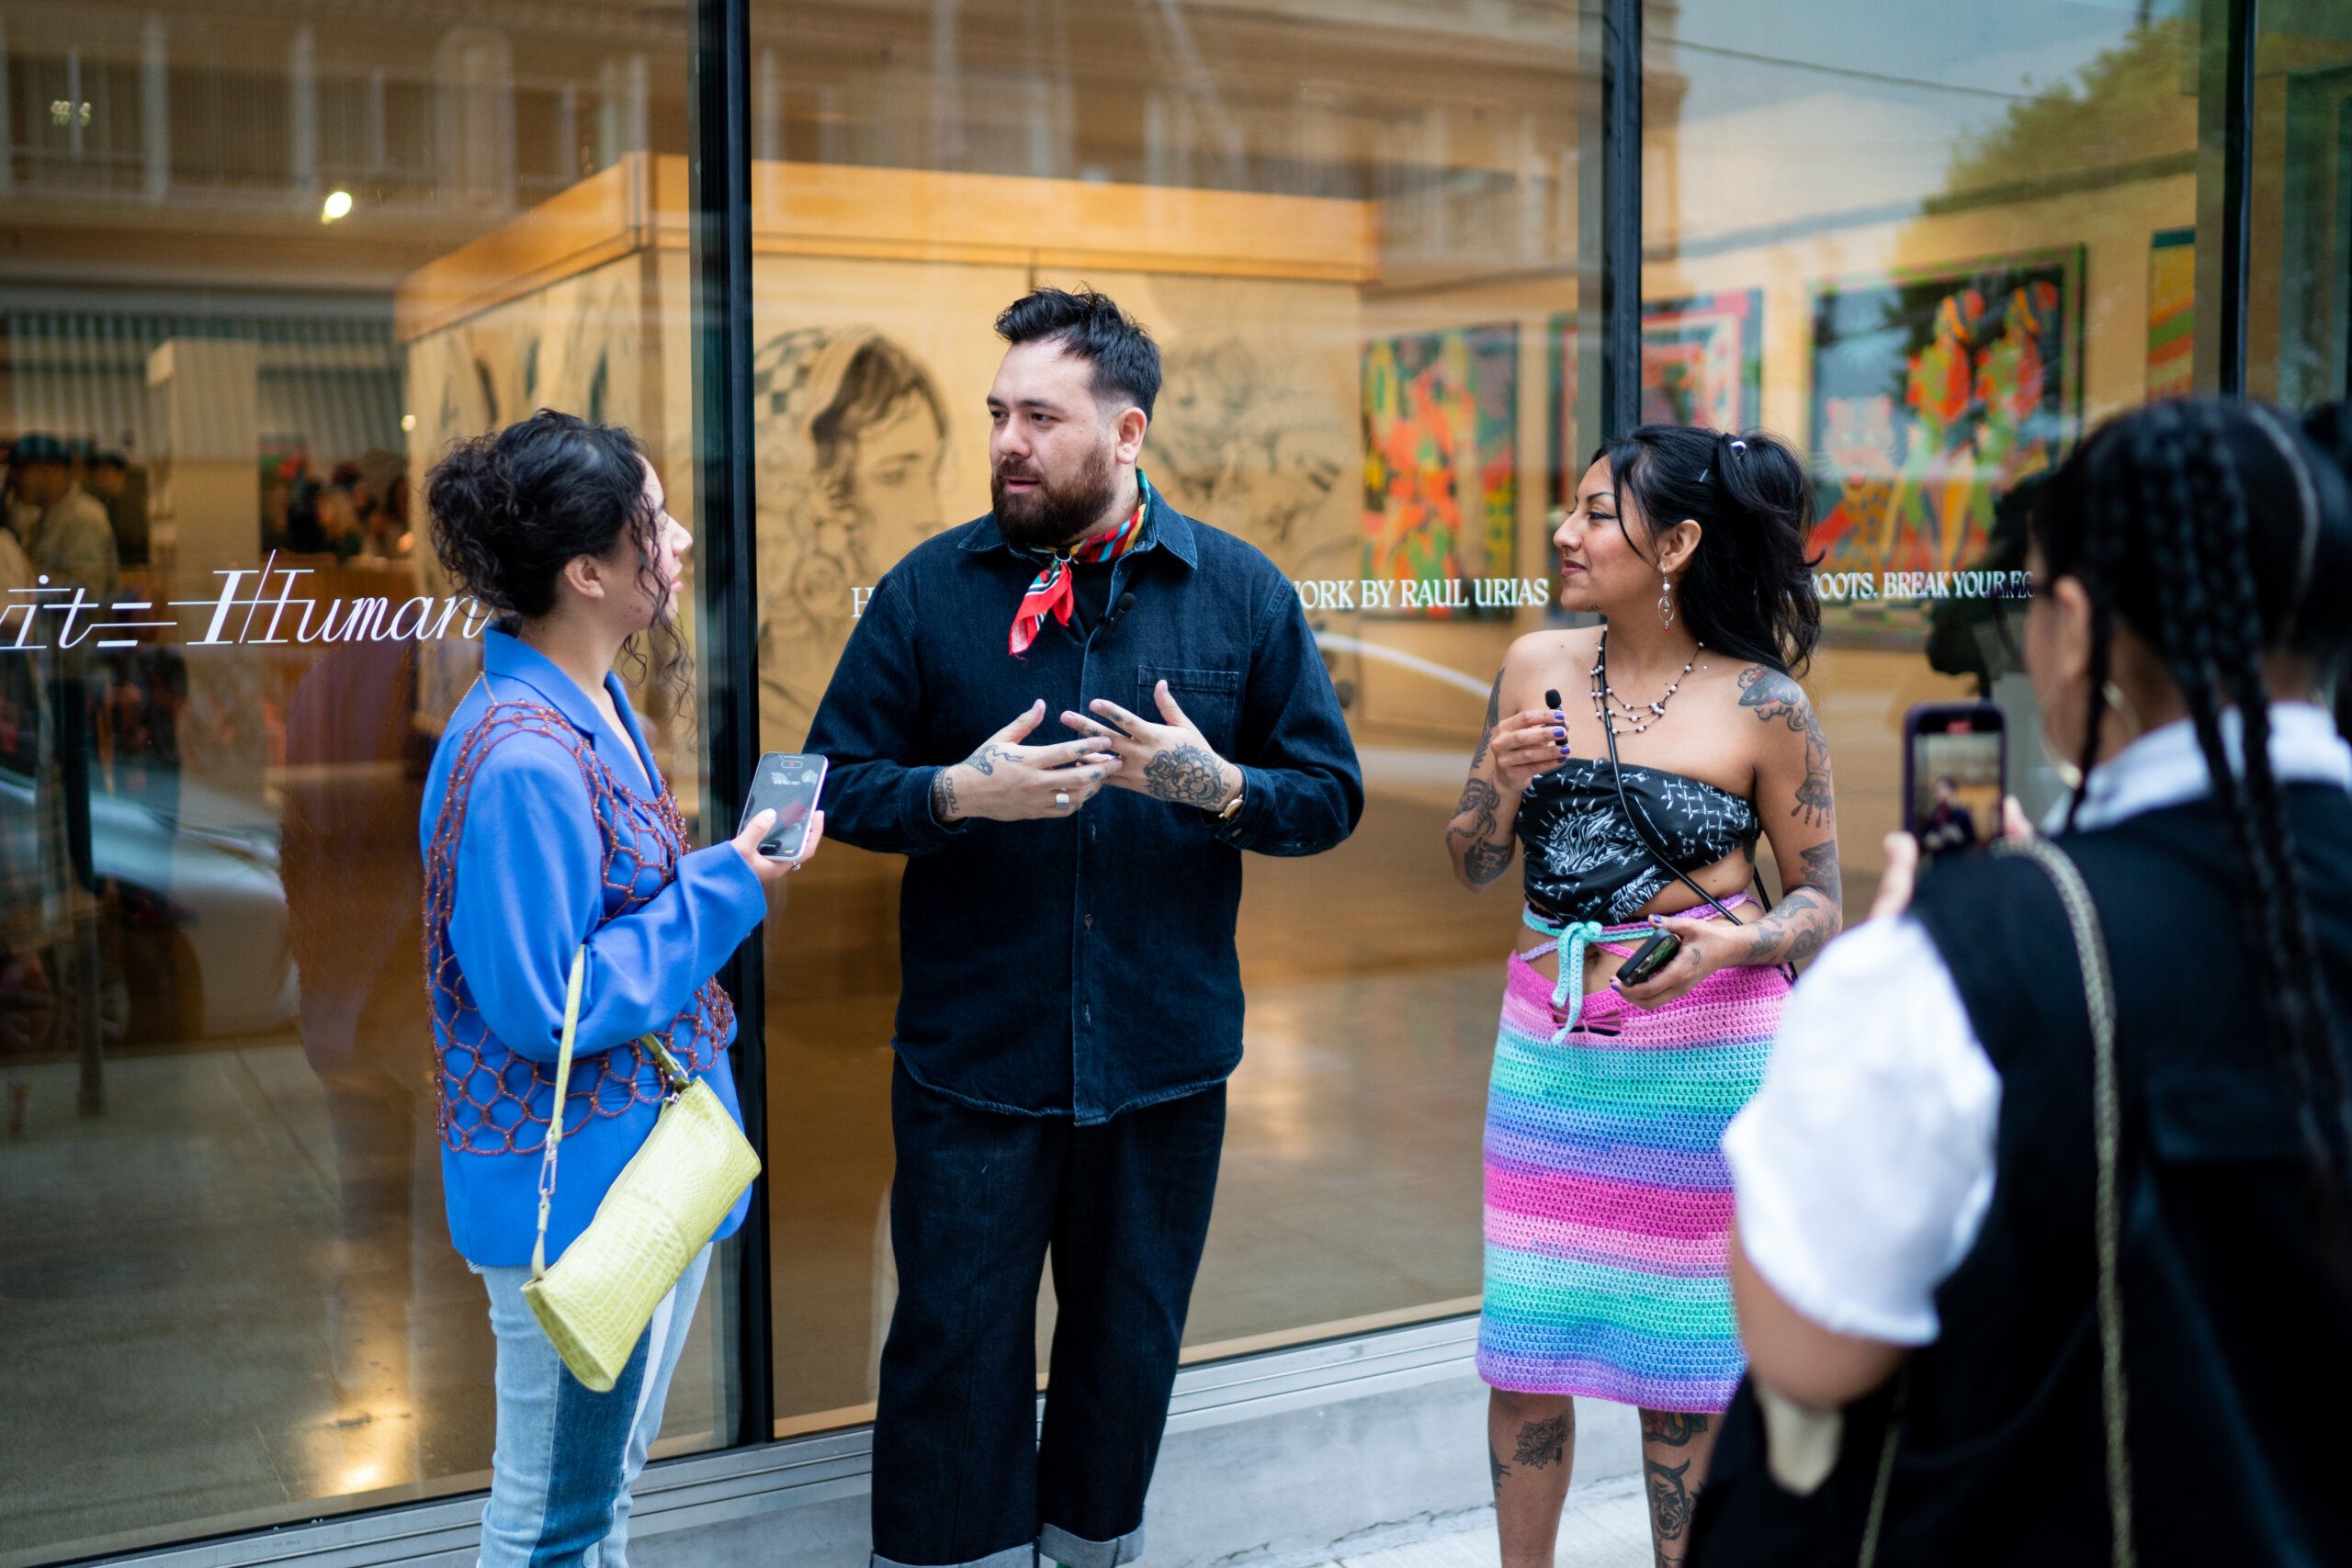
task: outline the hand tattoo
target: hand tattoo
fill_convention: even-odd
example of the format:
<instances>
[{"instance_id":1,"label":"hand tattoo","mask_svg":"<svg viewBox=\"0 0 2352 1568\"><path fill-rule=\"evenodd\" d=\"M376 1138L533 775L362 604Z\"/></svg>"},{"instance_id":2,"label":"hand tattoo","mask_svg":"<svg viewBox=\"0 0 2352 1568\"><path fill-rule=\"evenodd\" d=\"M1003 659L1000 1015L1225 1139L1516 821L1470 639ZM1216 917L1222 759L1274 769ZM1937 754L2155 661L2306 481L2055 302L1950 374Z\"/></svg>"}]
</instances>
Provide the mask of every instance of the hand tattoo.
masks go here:
<instances>
[{"instance_id":1,"label":"hand tattoo","mask_svg":"<svg viewBox=\"0 0 2352 1568\"><path fill-rule=\"evenodd\" d=\"M1464 843L1464 874L1474 886L1484 887L1498 878L1512 862L1516 842L1507 835L1500 843L1491 841L1499 825L1500 795L1492 783L1476 775L1467 781L1447 834L1450 841ZM1473 818L1467 828L1459 825L1464 816Z\"/></svg>"},{"instance_id":2,"label":"hand tattoo","mask_svg":"<svg viewBox=\"0 0 2352 1568\"><path fill-rule=\"evenodd\" d=\"M1502 676L1499 671L1491 689L1482 734L1471 761L1471 767L1475 770L1483 764L1488 754L1494 735L1498 726L1500 713L1499 694Z\"/></svg>"},{"instance_id":3,"label":"hand tattoo","mask_svg":"<svg viewBox=\"0 0 2352 1568\"><path fill-rule=\"evenodd\" d=\"M959 802L950 770L943 768L934 776L930 794L930 804L934 819L944 825L960 816Z\"/></svg>"},{"instance_id":4,"label":"hand tattoo","mask_svg":"<svg viewBox=\"0 0 2352 1568\"><path fill-rule=\"evenodd\" d=\"M1548 1420L1529 1422L1522 1425L1518 1437L1514 1461L1541 1470L1563 1460L1569 1432L1570 1416L1564 1415Z\"/></svg>"},{"instance_id":5,"label":"hand tattoo","mask_svg":"<svg viewBox=\"0 0 2352 1568\"><path fill-rule=\"evenodd\" d=\"M1007 749L990 742L984 744L966 760L965 764L982 775L993 775L998 761L1009 761L1013 760L1012 753Z\"/></svg>"},{"instance_id":6,"label":"hand tattoo","mask_svg":"<svg viewBox=\"0 0 2352 1568\"><path fill-rule=\"evenodd\" d=\"M1829 750L1817 715L1797 682L1784 673L1754 665L1739 674L1740 705L1757 710L1761 721L1784 723L1790 731L1804 737L1805 773L1795 793L1795 804L1789 815L1802 818L1808 827L1829 827L1834 823L1834 803L1829 767Z\"/></svg>"},{"instance_id":7,"label":"hand tattoo","mask_svg":"<svg viewBox=\"0 0 2352 1568\"><path fill-rule=\"evenodd\" d=\"M1143 774L1148 793L1155 799L1215 810L1226 792L1220 765L1216 756L1202 746L1184 744L1159 752L1146 767Z\"/></svg>"}]
</instances>

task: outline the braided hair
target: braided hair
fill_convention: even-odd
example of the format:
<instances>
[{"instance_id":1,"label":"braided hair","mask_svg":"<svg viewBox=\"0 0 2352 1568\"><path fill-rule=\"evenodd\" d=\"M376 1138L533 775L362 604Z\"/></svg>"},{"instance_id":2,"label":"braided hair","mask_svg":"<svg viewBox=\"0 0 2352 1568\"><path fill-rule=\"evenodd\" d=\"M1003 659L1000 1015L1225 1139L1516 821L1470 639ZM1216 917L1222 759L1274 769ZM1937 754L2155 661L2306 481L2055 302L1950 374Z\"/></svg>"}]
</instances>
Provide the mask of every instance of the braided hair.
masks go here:
<instances>
[{"instance_id":1,"label":"braided hair","mask_svg":"<svg viewBox=\"0 0 2352 1568\"><path fill-rule=\"evenodd\" d=\"M1652 422L1602 446L1593 460L1608 459L1621 533L1647 559L1627 527L1623 494L1631 491L1653 537L1688 517L1702 525L1702 540L1676 589L1679 611L1696 638L1729 657L1790 673L1802 672L1819 637L1821 608L1812 572L1819 558L1806 553L1814 513L1814 488L1802 459L1787 443L1760 431L1735 434Z\"/></svg>"},{"instance_id":2,"label":"braided hair","mask_svg":"<svg viewBox=\"0 0 2352 1568\"><path fill-rule=\"evenodd\" d=\"M2087 716L2069 826L2081 808L2109 711L2113 637L2119 618L2164 666L2187 706L2241 871L2245 930L2266 983L2261 992L2299 1094L2305 1138L2341 1205L2352 1195L2352 1095L2321 981L2320 950L2282 794L2269 757L2271 717L2264 659L2280 653L2332 662L2347 640L2343 622L2321 610L2352 591L2352 499L2344 475L2274 411L2255 403L2180 400L2156 403L2112 420L2069 457L2034 501L2030 527L2048 580L2074 577L2088 597L2092 616ZM2234 710L2241 734L2232 738L2223 716Z\"/></svg>"}]
</instances>

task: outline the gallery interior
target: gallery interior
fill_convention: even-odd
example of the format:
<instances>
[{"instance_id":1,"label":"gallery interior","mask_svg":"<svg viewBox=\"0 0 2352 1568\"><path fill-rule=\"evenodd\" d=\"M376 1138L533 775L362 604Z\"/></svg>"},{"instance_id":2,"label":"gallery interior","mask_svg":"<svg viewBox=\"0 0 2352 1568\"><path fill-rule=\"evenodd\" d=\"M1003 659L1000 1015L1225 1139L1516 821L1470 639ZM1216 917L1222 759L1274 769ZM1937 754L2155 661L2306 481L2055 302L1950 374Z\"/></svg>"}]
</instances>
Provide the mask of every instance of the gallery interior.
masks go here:
<instances>
[{"instance_id":1,"label":"gallery interior","mask_svg":"<svg viewBox=\"0 0 2352 1568\"><path fill-rule=\"evenodd\" d=\"M2164 396L2236 389L2297 408L2352 394L2352 7L2317 0L0 0L0 441L52 436L111 523L131 626L74 649L38 583L6 583L0 699L0 1568L146 1553L175 1562L437 1560L490 1465L492 1401L481 1291L447 1239L420 954L417 820L425 761L481 652L432 553L423 476L448 444L551 406L634 430L697 543L686 617L702 673L691 703L650 707L667 770L701 841L727 832L751 755L797 747L868 591L908 548L986 510L993 315L1040 283L1103 288L1150 327L1167 367L1143 467L1175 503L1263 548L1299 586L1361 751L1370 803L1355 838L1320 859L1251 861L1239 935L1250 1016L1216 1218L1186 1339L1197 1389L1442 1340L1415 1378L1463 1380L1480 1280L1479 1141L1497 990L1517 910L1454 883L1442 840L1504 648L1552 623L1550 514L1623 414L1782 434L1815 464L1826 637L1806 679L1836 759L1848 907L1866 905L1903 801L1896 728L1913 703L1990 695L2011 711L2011 790L2051 799L2004 599L1975 585L2018 564L2005 496L2108 414ZM683 1465L677 1525L752 1519L794 1485L851 1520L894 1282L886 1220L899 865L834 844L777 899L742 986L762 1104L763 1224L732 1248L696 1322L658 1453ZM1411 1466L1467 1507L1487 1486L1475 1437ZM1170 1561L1240 1551L1206 1529Z\"/></svg>"}]
</instances>

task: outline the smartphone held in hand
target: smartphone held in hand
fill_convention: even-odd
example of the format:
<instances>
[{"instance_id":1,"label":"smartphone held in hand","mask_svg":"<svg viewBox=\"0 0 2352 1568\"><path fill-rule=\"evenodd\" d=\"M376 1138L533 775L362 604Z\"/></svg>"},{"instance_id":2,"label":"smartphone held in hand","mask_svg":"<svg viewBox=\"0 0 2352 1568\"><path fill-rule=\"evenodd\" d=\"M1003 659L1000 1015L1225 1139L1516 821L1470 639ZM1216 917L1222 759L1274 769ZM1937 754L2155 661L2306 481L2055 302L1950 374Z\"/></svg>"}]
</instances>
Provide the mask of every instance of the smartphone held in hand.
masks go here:
<instances>
[{"instance_id":1,"label":"smartphone held in hand","mask_svg":"<svg viewBox=\"0 0 2352 1568\"><path fill-rule=\"evenodd\" d=\"M1626 960L1614 977L1622 987L1638 986L1655 977L1679 953L1680 940L1671 932L1661 931L1651 934Z\"/></svg>"},{"instance_id":2,"label":"smartphone held in hand","mask_svg":"<svg viewBox=\"0 0 2352 1568\"><path fill-rule=\"evenodd\" d=\"M820 799L828 767L826 758L811 754L769 753L761 757L738 828L740 833L761 810L775 810L776 818L759 845L759 853L769 858L789 860L802 853L810 819Z\"/></svg>"},{"instance_id":3,"label":"smartphone held in hand","mask_svg":"<svg viewBox=\"0 0 2352 1568\"><path fill-rule=\"evenodd\" d=\"M1958 852L1993 841L2001 835L2007 759L2005 722L2001 709L1988 703L1927 704L1911 709L1905 720L1905 827L1917 841L1924 860Z\"/></svg>"}]
</instances>

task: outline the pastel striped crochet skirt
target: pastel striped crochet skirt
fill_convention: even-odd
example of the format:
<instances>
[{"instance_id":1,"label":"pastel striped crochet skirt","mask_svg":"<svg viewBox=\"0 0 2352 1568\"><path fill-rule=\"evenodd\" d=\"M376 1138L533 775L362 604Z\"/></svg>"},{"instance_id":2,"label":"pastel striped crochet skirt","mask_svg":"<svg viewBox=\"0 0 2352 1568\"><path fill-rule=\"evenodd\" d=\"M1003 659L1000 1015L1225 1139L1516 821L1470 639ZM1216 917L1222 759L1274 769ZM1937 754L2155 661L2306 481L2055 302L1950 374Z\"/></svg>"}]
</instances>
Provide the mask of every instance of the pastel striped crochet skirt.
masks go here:
<instances>
[{"instance_id":1,"label":"pastel striped crochet skirt","mask_svg":"<svg viewBox=\"0 0 2352 1568\"><path fill-rule=\"evenodd\" d=\"M1734 1197L1720 1142L1729 1121L1758 1088L1789 984L1777 968L1721 969L1667 1009L1645 1012L1605 988L1585 998L1576 1026L1555 1043L1554 986L1528 961L1542 953L1512 955L1492 1075L1485 1139L1485 1283L1476 1365L1489 1385L1513 1391L1592 1396L1668 1412L1722 1413L1745 1369L1730 1300L1725 1250Z\"/></svg>"}]
</instances>

